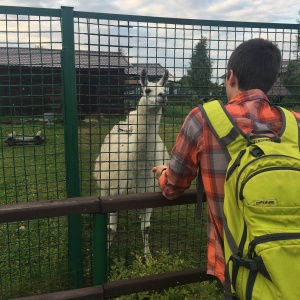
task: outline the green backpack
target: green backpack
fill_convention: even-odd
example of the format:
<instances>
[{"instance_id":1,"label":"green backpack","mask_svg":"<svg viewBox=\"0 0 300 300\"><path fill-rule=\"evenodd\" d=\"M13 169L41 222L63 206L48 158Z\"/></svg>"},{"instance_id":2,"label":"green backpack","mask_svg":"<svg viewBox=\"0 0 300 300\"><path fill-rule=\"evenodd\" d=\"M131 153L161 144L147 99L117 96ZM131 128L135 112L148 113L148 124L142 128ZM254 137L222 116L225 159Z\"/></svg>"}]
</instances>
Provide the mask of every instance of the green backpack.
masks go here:
<instances>
[{"instance_id":1,"label":"green backpack","mask_svg":"<svg viewBox=\"0 0 300 300\"><path fill-rule=\"evenodd\" d=\"M226 262L225 279L225 299L268 300L300 300L299 278L300 274L300 167L299 134L298 123L292 113L282 108L278 108L282 115L283 123L281 133L270 138L270 131L258 132L253 130L245 135L237 126L225 110L222 102L215 100L204 104L202 111L209 125L217 138L227 151L231 159L227 169L225 185L224 213L223 217L224 229L224 249Z\"/></svg>"}]
</instances>

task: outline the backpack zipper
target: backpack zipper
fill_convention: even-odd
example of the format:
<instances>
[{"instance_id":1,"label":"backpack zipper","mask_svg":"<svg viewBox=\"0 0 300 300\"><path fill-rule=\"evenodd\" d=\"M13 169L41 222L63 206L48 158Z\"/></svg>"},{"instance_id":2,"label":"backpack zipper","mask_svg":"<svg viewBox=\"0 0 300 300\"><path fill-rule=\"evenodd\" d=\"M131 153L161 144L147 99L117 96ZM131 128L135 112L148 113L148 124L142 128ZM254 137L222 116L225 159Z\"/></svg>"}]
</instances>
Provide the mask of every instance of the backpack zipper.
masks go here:
<instances>
[{"instance_id":1,"label":"backpack zipper","mask_svg":"<svg viewBox=\"0 0 300 300\"><path fill-rule=\"evenodd\" d=\"M294 157L290 156L283 155L279 154L272 154L268 155L265 155L261 157L255 158L254 159L250 161L246 164L244 166L240 171L236 180L236 203L238 204L238 187L238 183L242 174L243 171L252 163L257 160L266 158L267 157L281 157L283 156L287 158L291 158L300 161L300 160Z\"/></svg>"},{"instance_id":2,"label":"backpack zipper","mask_svg":"<svg viewBox=\"0 0 300 300\"><path fill-rule=\"evenodd\" d=\"M244 200L243 192L246 184L250 179L259 174L265 172L277 170L292 170L300 172L300 170L299 168L287 167L268 167L270 168L266 168L253 173L244 180L241 183L240 191L239 195L239 199L242 200Z\"/></svg>"},{"instance_id":3,"label":"backpack zipper","mask_svg":"<svg viewBox=\"0 0 300 300\"><path fill-rule=\"evenodd\" d=\"M283 240L300 239L300 233L276 233L272 234L269 234L257 237L250 242L248 246L248 252L247 254L248 258L252 258L252 253L254 253L254 248L259 244L268 242L272 241Z\"/></svg>"}]
</instances>

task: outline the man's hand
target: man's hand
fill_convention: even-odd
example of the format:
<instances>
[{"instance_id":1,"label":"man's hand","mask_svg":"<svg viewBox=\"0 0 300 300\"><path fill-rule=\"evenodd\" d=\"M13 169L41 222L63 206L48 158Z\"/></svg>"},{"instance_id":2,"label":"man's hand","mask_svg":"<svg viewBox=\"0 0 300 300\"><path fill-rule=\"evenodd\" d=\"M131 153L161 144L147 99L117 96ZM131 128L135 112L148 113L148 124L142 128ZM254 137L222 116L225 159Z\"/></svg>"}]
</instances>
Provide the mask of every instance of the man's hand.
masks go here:
<instances>
[{"instance_id":1,"label":"man's hand","mask_svg":"<svg viewBox=\"0 0 300 300\"><path fill-rule=\"evenodd\" d=\"M157 166L153 167L151 171L154 172L155 172L155 176L158 181L159 179L162 174L167 168L167 166L163 165L159 165L161 166Z\"/></svg>"}]
</instances>

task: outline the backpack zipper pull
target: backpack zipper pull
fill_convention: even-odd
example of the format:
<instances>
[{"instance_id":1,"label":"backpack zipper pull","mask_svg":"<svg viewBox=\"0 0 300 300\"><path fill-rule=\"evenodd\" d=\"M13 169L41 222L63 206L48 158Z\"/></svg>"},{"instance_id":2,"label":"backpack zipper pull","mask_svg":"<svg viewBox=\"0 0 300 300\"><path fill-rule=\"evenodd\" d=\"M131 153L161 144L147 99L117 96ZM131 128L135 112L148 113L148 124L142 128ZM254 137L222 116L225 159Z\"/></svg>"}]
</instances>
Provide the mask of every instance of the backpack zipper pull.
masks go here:
<instances>
[{"instance_id":1,"label":"backpack zipper pull","mask_svg":"<svg viewBox=\"0 0 300 300\"><path fill-rule=\"evenodd\" d=\"M241 183L239 195L239 198L241 201L244 200L243 190L246 182L244 179Z\"/></svg>"},{"instance_id":2,"label":"backpack zipper pull","mask_svg":"<svg viewBox=\"0 0 300 300\"><path fill-rule=\"evenodd\" d=\"M241 150L233 164L231 166L228 170L226 177L226 182L229 179L234 171L240 164L241 159L244 154L245 154L246 150L247 149L242 149L244 150Z\"/></svg>"}]
</instances>

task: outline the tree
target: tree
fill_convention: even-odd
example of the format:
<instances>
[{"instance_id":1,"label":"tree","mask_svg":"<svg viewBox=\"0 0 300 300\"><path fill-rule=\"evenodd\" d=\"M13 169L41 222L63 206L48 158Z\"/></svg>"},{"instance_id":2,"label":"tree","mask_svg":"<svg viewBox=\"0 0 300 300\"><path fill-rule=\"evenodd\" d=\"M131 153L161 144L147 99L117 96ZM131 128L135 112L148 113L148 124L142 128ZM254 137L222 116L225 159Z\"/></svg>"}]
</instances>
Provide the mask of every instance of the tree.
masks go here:
<instances>
[{"instance_id":1,"label":"tree","mask_svg":"<svg viewBox=\"0 0 300 300\"><path fill-rule=\"evenodd\" d=\"M292 94L292 98L300 100L300 59L298 58L299 59L290 61L288 66L287 71L284 75L282 81L284 85L291 93Z\"/></svg>"},{"instance_id":2,"label":"tree","mask_svg":"<svg viewBox=\"0 0 300 300\"><path fill-rule=\"evenodd\" d=\"M300 29L298 29L298 34L296 35L297 47L296 45L297 49L296 57L299 61L300 57ZM296 20L299 25L300 23L300 18ZM298 13L300 17L300 10Z\"/></svg>"},{"instance_id":3,"label":"tree","mask_svg":"<svg viewBox=\"0 0 300 300\"><path fill-rule=\"evenodd\" d=\"M211 85L212 67L212 62L210 58L209 53L207 49L207 39L203 36L200 41L196 45L192 53L189 69L187 70L187 74L185 79L193 92L197 94L197 96L201 97L205 97L209 95L209 89Z\"/></svg>"}]
</instances>

